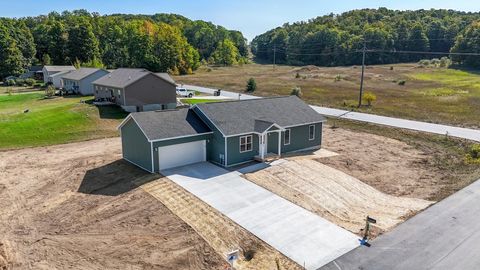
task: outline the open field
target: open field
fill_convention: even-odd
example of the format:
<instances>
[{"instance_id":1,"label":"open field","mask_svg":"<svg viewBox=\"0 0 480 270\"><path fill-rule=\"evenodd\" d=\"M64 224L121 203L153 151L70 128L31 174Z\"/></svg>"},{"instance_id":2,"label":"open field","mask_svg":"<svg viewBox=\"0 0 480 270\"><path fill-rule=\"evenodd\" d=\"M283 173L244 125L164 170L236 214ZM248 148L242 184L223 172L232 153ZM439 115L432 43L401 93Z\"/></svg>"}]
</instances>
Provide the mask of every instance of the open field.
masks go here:
<instances>
[{"instance_id":1,"label":"open field","mask_svg":"<svg viewBox=\"0 0 480 270\"><path fill-rule=\"evenodd\" d=\"M110 137L118 135L115 128L126 115L121 109L113 106L103 107L97 107L88 103L92 100L92 97L79 97L75 96L57 97L45 100L43 91L9 95L5 94L0 96L0 149L6 149L57 144L92 139ZM28 109L27 113L23 112Z\"/></svg>"},{"instance_id":2,"label":"open field","mask_svg":"<svg viewBox=\"0 0 480 270\"><path fill-rule=\"evenodd\" d=\"M416 64L399 64L384 66L367 66L365 77L365 90L373 92L377 96L377 100L372 107L363 107L359 111L403 118L468 127L480 127L480 77L477 73L452 69L428 68L418 68ZM192 75L174 77L177 82L243 92L247 81L251 77L256 78L257 90L253 93L260 96L283 95L289 95L293 87L297 86L302 89L304 100L311 104L346 109L357 104L360 80L360 67L322 67L308 66L304 67L278 66L274 69L271 65L250 64L242 66L202 68ZM405 81L405 85L400 85L399 81ZM300 78L295 78L298 72Z\"/></svg>"},{"instance_id":3,"label":"open field","mask_svg":"<svg viewBox=\"0 0 480 270\"><path fill-rule=\"evenodd\" d=\"M191 228L160 202L137 186L155 179L159 175L151 175L121 160L120 142L118 138L112 138L78 143L0 152L0 269L180 269L224 269L225 261Z\"/></svg>"}]
</instances>

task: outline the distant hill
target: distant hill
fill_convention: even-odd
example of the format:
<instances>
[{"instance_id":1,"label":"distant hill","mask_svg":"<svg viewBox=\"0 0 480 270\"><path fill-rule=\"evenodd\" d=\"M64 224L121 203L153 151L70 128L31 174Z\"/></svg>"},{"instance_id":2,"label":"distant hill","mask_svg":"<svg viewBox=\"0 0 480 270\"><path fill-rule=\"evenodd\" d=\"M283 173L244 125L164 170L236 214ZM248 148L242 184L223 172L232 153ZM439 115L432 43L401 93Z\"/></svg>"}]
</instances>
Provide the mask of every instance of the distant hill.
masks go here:
<instances>
[{"instance_id":1,"label":"distant hill","mask_svg":"<svg viewBox=\"0 0 480 270\"><path fill-rule=\"evenodd\" d=\"M480 53L480 24L474 22L480 19L480 13L469 13L450 10L431 10L399 11L380 8L378 9L366 9L350 11L339 15L332 14L315 18L304 22L288 23L258 36L252 41L252 51L259 60L273 61L274 56L277 63L285 63L297 65L303 65L310 64L322 66L354 65L361 64L362 55L358 52L363 48L365 39L367 49L375 51L367 54L367 64L382 64L417 61L424 58L439 58L446 55L450 52L471 52ZM472 57L458 56L452 58L456 63L480 68L480 57L473 57L478 60L472 61ZM424 53L414 53L405 51L426 52ZM430 54L433 52L438 52L446 54Z\"/></svg>"}]
</instances>

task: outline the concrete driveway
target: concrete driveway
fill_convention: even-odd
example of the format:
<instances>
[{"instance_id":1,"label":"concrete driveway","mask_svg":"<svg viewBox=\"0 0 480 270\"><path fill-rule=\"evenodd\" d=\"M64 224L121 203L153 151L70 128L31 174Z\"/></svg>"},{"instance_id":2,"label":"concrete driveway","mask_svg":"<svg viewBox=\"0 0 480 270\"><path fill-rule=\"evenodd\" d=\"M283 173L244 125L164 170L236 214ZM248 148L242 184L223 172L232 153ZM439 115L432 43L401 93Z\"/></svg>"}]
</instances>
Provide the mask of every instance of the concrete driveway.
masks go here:
<instances>
[{"instance_id":1,"label":"concrete driveway","mask_svg":"<svg viewBox=\"0 0 480 270\"><path fill-rule=\"evenodd\" d=\"M207 162L166 170L161 173L231 219L238 224L300 265L305 265L307 269L316 269L359 246L358 237L342 228L306 210L243 178L240 172L231 172Z\"/></svg>"},{"instance_id":2,"label":"concrete driveway","mask_svg":"<svg viewBox=\"0 0 480 270\"><path fill-rule=\"evenodd\" d=\"M351 270L358 269L381 270L387 269L396 270L416 269L423 270L469 270L480 269L480 179L478 181L438 203L400 225L392 231L372 241L370 248L360 247L328 264L321 269L327 270Z\"/></svg>"}]
</instances>

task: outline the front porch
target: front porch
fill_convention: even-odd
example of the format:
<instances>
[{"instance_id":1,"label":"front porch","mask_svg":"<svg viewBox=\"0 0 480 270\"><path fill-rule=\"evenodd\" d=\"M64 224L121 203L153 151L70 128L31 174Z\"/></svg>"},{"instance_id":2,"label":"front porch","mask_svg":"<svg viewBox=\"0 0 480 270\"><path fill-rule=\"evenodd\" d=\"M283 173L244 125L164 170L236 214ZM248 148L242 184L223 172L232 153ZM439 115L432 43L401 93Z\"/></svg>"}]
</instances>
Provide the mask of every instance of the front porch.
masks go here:
<instances>
[{"instance_id":1,"label":"front porch","mask_svg":"<svg viewBox=\"0 0 480 270\"><path fill-rule=\"evenodd\" d=\"M281 158L282 148L282 132L285 129L275 124L273 124L263 132L257 135L258 136L259 150L259 154L253 158L258 161L265 162L272 161Z\"/></svg>"}]
</instances>

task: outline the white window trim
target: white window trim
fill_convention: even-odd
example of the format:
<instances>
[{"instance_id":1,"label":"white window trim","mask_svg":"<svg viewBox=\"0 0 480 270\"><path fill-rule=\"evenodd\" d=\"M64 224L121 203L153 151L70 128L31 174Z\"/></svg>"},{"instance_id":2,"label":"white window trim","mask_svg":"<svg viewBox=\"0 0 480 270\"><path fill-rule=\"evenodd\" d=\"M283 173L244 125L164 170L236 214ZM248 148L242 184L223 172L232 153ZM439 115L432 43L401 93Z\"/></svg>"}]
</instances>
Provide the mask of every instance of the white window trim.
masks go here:
<instances>
[{"instance_id":1,"label":"white window trim","mask_svg":"<svg viewBox=\"0 0 480 270\"><path fill-rule=\"evenodd\" d=\"M244 136L241 136L239 139L239 152L242 153L249 152L253 151L253 135L248 135ZM242 142L241 144L242 138L245 138L245 151L242 151L241 148ZM248 139L246 138L250 137L250 149L248 149Z\"/></svg>"},{"instance_id":2,"label":"white window trim","mask_svg":"<svg viewBox=\"0 0 480 270\"><path fill-rule=\"evenodd\" d=\"M308 132L309 130L309 136L308 134L309 138L310 141L315 139L315 125L309 125ZM313 127L313 137L310 137L310 128Z\"/></svg>"},{"instance_id":3,"label":"white window trim","mask_svg":"<svg viewBox=\"0 0 480 270\"><path fill-rule=\"evenodd\" d=\"M291 139L291 129L285 129L283 138L284 140L284 145L290 145ZM288 139L289 138L288 142L287 144L285 137L288 130L289 135Z\"/></svg>"}]
</instances>

